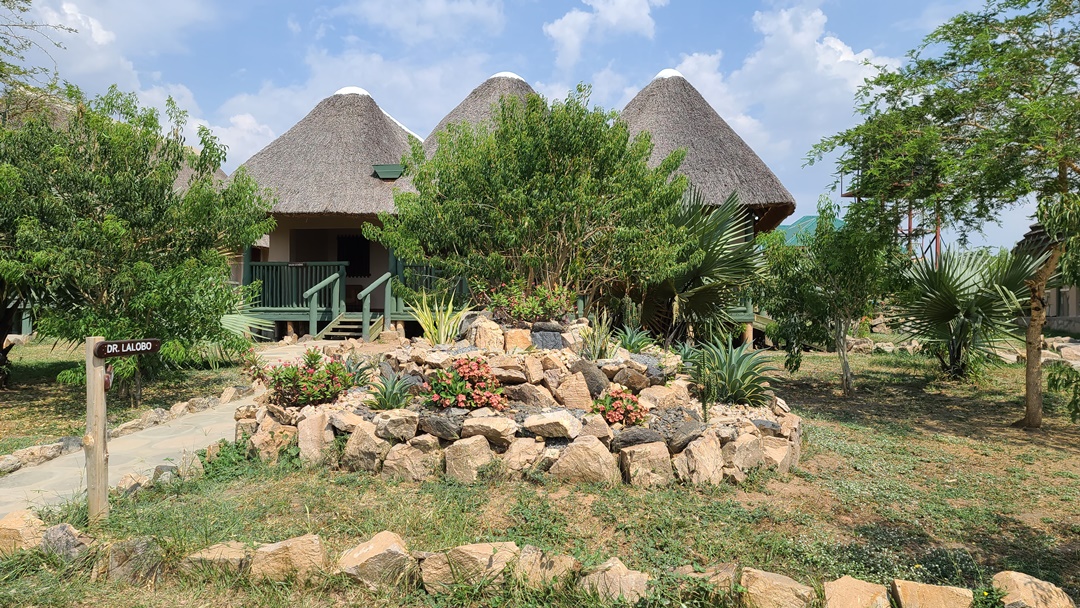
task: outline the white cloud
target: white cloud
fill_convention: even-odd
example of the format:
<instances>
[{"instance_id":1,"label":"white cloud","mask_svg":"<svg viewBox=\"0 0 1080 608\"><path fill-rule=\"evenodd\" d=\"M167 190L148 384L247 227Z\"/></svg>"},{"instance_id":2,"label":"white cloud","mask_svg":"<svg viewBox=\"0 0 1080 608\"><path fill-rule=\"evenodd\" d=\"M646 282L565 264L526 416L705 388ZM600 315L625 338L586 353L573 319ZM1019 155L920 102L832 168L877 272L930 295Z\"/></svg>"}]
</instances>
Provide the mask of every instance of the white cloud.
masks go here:
<instances>
[{"instance_id":1,"label":"white cloud","mask_svg":"<svg viewBox=\"0 0 1080 608\"><path fill-rule=\"evenodd\" d=\"M289 16L286 21L286 25L289 30L294 34L298 34L303 30L300 24L293 16Z\"/></svg>"},{"instance_id":2,"label":"white cloud","mask_svg":"<svg viewBox=\"0 0 1080 608\"><path fill-rule=\"evenodd\" d=\"M584 43L594 36L599 36L609 32L616 33L636 34L652 39L655 31L655 23L651 14L651 8L666 6L669 0L581 0L593 10L588 12L574 8L555 21L543 25L543 32L554 41L556 52L556 65L563 69L570 69L579 61Z\"/></svg>"},{"instance_id":3,"label":"white cloud","mask_svg":"<svg viewBox=\"0 0 1080 608\"><path fill-rule=\"evenodd\" d=\"M100 46L112 43L116 38L115 33L105 28L100 21L95 18L82 13L76 4L69 2L64 2L58 11L47 6L41 9L45 23L58 26L66 27L85 32L94 44Z\"/></svg>"},{"instance_id":4,"label":"white cloud","mask_svg":"<svg viewBox=\"0 0 1080 608\"><path fill-rule=\"evenodd\" d=\"M384 0L353 0L335 9L334 13L354 16L369 24L378 26L391 32L407 43L413 43L448 38L457 38L483 31L490 34L501 32L504 22L502 0L396 0L389 4Z\"/></svg>"}]
</instances>

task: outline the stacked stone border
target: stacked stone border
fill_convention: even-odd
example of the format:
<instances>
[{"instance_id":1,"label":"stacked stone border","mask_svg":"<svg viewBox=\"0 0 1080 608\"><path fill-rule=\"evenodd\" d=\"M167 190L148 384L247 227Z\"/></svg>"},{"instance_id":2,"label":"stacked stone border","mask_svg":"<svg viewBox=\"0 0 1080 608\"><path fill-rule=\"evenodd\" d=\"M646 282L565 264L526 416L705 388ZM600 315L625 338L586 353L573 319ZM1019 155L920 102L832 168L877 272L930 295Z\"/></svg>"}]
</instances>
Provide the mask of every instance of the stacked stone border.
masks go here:
<instances>
[{"instance_id":1,"label":"stacked stone border","mask_svg":"<svg viewBox=\"0 0 1080 608\"><path fill-rule=\"evenodd\" d=\"M534 546L503 542L474 543L437 551L411 551L402 537L391 531L382 531L331 560L320 536L310 534L273 543L249 545L233 541L217 544L186 556L179 564L181 572L218 571L247 577L254 582L295 580L303 585L321 574L341 574L372 591L422 589L431 594L449 593L458 585L498 585L512 580L528 588L573 587L604 602L623 600L633 604L648 595L654 576L628 568L617 556L588 569L572 556L544 551ZM894 579L888 587L847 576L824 583L821 592L784 575L721 562L701 569L689 565L676 568L670 574L708 584L719 595L748 608L809 608L823 601L826 608L971 608L975 595L969 589ZM73 561L96 547L96 572L113 582L143 586L156 582L163 574L163 550L152 537L140 537L103 545L66 523L48 527L30 511L16 511L0 520L0 557L19 551L36 549ZM1075 608L1075 604L1058 586L1016 571L1002 571L992 578L993 585L1004 593L1004 605L1015 608Z\"/></svg>"}]
</instances>

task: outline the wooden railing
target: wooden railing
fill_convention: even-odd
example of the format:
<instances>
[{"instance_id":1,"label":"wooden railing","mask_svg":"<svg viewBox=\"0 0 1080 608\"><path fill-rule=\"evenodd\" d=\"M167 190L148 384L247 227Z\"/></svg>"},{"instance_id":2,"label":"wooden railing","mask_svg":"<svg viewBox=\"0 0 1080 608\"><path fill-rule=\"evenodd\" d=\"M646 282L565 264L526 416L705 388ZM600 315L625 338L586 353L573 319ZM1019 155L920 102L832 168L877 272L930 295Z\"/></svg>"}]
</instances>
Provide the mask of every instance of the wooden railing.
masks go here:
<instances>
[{"instance_id":1,"label":"wooden railing","mask_svg":"<svg viewBox=\"0 0 1080 608\"><path fill-rule=\"evenodd\" d=\"M334 309L343 311L345 307L343 285L346 274L347 261L297 263L283 262L251 262L251 282L260 281L262 286L257 308L272 309L307 309L313 305L318 309ZM313 295L306 294L316 286L320 286ZM320 285L332 277L337 277L325 285ZM331 289L324 288L332 283L336 286Z\"/></svg>"},{"instance_id":2,"label":"wooden railing","mask_svg":"<svg viewBox=\"0 0 1080 608\"><path fill-rule=\"evenodd\" d=\"M391 329L391 312L394 308L395 302L392 293L392 273L387 272L374 281L357 296L362 303L362 337L365 342L369 340L371 329L371 300L373 292L381 285L385 285L384 294L384 312L383 317L384 329Z\"/></svg>"}]
</instances>

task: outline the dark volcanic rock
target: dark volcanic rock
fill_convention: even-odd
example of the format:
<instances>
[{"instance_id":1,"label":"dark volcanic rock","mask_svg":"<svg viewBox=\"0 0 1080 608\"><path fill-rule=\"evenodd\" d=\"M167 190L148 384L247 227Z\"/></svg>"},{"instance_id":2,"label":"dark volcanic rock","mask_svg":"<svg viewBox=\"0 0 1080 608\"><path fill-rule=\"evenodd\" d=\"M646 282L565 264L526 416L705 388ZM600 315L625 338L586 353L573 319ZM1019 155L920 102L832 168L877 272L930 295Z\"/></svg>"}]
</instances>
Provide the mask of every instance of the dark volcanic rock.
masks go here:
<instances>
[{"instance_id":1,"label":"dark volcanic rock","mask_svg":"<svg viewBox=\"0 0 1080 608\"><path fill-rule=\"evenodd\" d=\"M419 428L427 433L439 438L452 441L459 439L464 420L469 411L459 408L449 408L438 412L420 411Z\"/></svg>"},{"instance_id":2,"label":"dark volcanic rock","mask_svg":"<svg viewBox=\"0 0 1080 608\"><path fill-rule=\"evenodd\" d=\"M557 350L563 348L563 342L561 333L555 332L537 331L533 331L530 336L533 345L542 350Z\"/></svg>"},{"instance_id":3,"label":"dark volcanic rock","mask_svg":"<svg viewBox=\"0 0 1080 608\"><path fill-rule=\"evenodd\" d=\"M571 373L583 373L592 398L597 399L609 385L610 381L597 365L592 362L585 359L580 359L570 366Z\"/></svg>"},{"instance_id":4,"label":"dark volcanic rock","mask_svg":"<svg viewBox=\"0 0 1080 608\"><path fill-rule=\"evenodd\" d=\"M623 448L646 443L659 442L665 442L664 438L658 431L648 428L635 426L631 426L621 431L615 435L611 442L611 451L617 453Z\"/></svg>"},{"instance_id":5,"label":"dark volcanic rock","mask_svg":"<svg viewBox=\"0 0 1080 608\"><path fill-rule=\"evenodd\" d=\"M558 333L560 334L566 331L565 327L560 323L552 321L541 321L539 322L533 323L531 328L533 332L545 332Z\"/></svg>"}]
</instances>

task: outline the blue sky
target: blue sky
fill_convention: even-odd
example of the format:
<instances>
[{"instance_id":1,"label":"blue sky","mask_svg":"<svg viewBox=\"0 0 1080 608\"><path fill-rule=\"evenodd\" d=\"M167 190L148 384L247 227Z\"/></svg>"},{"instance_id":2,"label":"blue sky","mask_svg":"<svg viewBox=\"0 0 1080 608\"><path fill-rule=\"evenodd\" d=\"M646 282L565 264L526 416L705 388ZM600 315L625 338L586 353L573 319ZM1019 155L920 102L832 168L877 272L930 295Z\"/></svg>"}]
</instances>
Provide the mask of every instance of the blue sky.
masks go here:
<instances>
[{"instance_id":1,"label":"blue sky","mask_svg":"<svg viewBox=\"0 0 1080 608\"><path fill-rule=\"evenodd\" d=\"M978 0L368 0L307 1L252 0L36 0L34 9L41 20L76 28L78 33L55 36L65 47L51 53L62 78L98 94L114 83L158 107L170 95L191 113L192 123L209 125L229 147L228 172L292 126L325 97L345 85L367 88L382 108L422 137L488 75L502 71L517 72L547 97L561 97L579 81L593 84L593 103L618 110L662 68L678 68L772 168L798 200L797 216L813 213L818 195L828 192L834 178L829 163L804 168L805 153L818 139L854 124L853 93L872 69L863 62L895 66L934 26L961 10L978 8ZM975 244L1010 245L1026 231L1030 208L1009 211Z\"/></svg>"}]
</instances>

